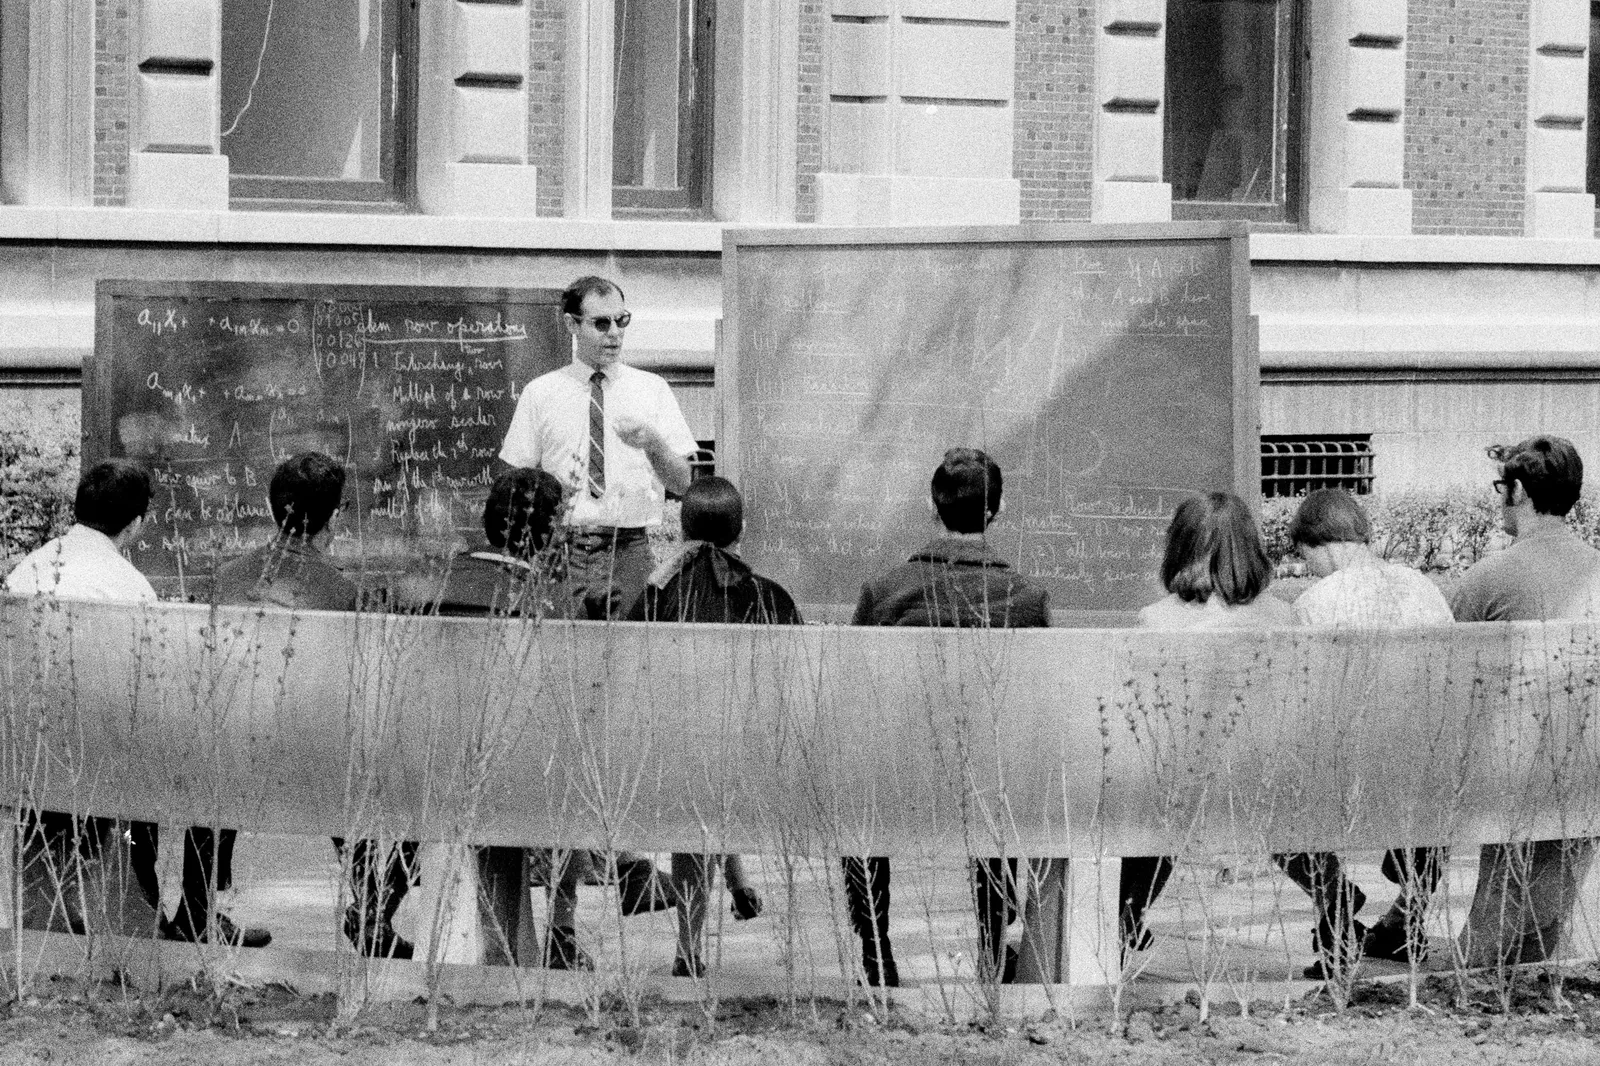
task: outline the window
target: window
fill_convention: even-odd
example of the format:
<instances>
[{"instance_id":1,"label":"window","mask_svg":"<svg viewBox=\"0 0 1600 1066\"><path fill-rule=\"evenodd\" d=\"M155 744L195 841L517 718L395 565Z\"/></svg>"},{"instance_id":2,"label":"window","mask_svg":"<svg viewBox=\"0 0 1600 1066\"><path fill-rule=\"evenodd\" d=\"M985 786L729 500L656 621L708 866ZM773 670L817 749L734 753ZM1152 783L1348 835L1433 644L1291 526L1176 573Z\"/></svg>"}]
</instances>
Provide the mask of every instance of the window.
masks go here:
<instances>
[{"instance_id":1,"label":"window","mask_svg":"<svg viewBox=\"0 0 1600 1066\"><path fill-rule=\"evenodd\" d=\"M409 119L414 78L413 0L271 0L223 0L221 87L222 152L230 158L232 199L255 206L362 205L377 209L400 207L409 195Z\"/></svg>"},{"instance_id":2,"label":"window","mask_svg":"<svg viewBox=\"0 0 1600 1066\"><path fill-rule=\"evenodd\" d=\"M1600 46L1600 0L1591 3L1589 27L1587 117L1585 124L1587 143L1587 192L1594 193L1600 190L1600 131L1596 131L1600 123L1600 62L1597 58L1596 48Z\"/></svg>"},{"instance_id":3,"label":"window","mask_svg":"<svg viewBox=\"0 0 1600 1066\"><path fill-rule=\"evenodd\" d=\"M1302 114L1302 42L1298 0L1168 0L1166 30L1164 173L1172 188L1174 218L1238 218L1269 222L1293 222L1299 218Z\"/></svg>"},{"instance_id":4,"label":"window","mask_svg":"<svg viewBox=\"0 0 1600 1066\"><path fill-rule=\"evenodd\" d=\"M1266 498L1300 496L1319 488L1339 487L1357 495L1371 494L1373 479L1373 453L1370 434L1348 434L1344 435L1262 435L1261 443L1262 496Z\"/></svg>"},{"instance_id":5,"label":"window","mask_svg":"<svg viewBox=\"0 0 1600 1066\"><path fill-rule=\"evenodd\" d=\"M616 0L613 132L613 205L621 212L700 212L709 206L712 74L713 0Z\"/></svg>"}]
</instances>

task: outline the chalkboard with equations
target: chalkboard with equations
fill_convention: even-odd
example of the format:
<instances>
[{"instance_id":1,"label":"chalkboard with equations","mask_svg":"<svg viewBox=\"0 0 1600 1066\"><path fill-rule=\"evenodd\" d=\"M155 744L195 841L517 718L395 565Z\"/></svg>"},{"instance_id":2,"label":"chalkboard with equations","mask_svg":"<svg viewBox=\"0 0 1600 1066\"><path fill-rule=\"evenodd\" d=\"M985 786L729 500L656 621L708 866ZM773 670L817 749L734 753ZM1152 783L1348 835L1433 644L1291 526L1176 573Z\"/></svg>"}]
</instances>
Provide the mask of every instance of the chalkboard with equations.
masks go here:
<instances>
[{"instance_id":1,"label":"chalkboard with equations","mask_svg":"<svg viewBox=\"0 0 1600 1066\"><path fill-rule=\"evenodd\" d=\"M1127 621L1126 612L1157 599L1165 530L1176 504L1196 490L1231 490L1259 501L1258 363L1248 305L1248 237L1241 223L1193 223L1140 226L728 231L724 245L724 328L717 373L722 405L718 464L739 482L746 500L745 552L755 566L826 616L846 618L864 580L904 560L935 534L929 510L929 479L947 447L984 448L1003 468L1005 511L991 529L991 545L1026 577L1049 588L1052 607L1083 623Z\"/></svg>"},{"instance_id":2,"label":"chalkboard with equations","mask_svg":"<svg viewBox=\"0 0 1600 1066\"><path fill-rule=\"evenodd\" d=\"M164 596L204 600L214 567L270 539L274 531L267 495L271 473L280 460L304 450L320 450L346 463L345 507L330 551L338 565L367 585L380 585L386 576L481 539L481 511L521 385L570 359L557 291L139 281L97 283L95 354L85 367L83 395L84 463L120 456L143 461L152 474L155 493L131 557Z\"/></svg>"}]
</instances>

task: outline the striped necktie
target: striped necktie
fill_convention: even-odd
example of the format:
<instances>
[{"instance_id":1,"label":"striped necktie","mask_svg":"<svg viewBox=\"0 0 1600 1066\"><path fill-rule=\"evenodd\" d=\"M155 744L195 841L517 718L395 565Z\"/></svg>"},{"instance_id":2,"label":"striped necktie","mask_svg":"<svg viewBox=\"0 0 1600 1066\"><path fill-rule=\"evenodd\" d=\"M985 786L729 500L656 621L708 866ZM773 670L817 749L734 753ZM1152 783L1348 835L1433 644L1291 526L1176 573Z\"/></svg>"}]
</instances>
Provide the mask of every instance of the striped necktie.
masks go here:
<instances>
[{"instance_id":1,"label":"striped necktie","mask_svg":"<svg viewBox=\"0 0 1600 1066\"><path fill-rule=\"evenodd\" d=\"M597 370L591 375L590 382L588 476L590 496L598 499L605 493L604 410L604 396L602 386L606 376L602 371Z\"/></svg>"}]
</instances>

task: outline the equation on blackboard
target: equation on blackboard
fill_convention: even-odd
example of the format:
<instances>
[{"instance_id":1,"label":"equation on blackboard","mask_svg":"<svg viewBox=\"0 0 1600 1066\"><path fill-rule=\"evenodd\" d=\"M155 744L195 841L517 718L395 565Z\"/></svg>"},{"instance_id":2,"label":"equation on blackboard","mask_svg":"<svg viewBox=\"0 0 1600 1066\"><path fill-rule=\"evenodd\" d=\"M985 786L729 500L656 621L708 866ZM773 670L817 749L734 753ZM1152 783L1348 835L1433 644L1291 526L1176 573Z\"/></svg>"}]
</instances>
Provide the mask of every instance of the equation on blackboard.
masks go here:
<instances>
[{"instance_id":1,"label":"equation on blackboard","mask_svg":"<svg viewBox=\"0 0 1600 1066\"><path fill-rule=\"evenodd\" d=\"M913 231L732 231L725 237L725 324L718 373L724 412L718 460L737 475L746 500L745 554L804 603L851 605L865 579L902 561L932 536L929 479L947 447L982 447L1004 468L1006 510L991 530L991 545L1025 576L1049 588L1053 608L1087 612L1132 610L1162 595L1157 579L1167 524L1177 503L1193 492L1216 489L1257 492L1256 355L1249 325L1245 237L1238 226L1194 224L1160 227Z\"/></svg>"},{"instance_id":2,"label":"equation on blackboard","mask_svg":"<svg viewBox=\"0 0 1600 1066\"><path fill-rule=\"evenodd\" d=\"M215 566L269 539L274 533L267 492L273 468L284 458L307 449L326 452L346 465L345 502L331 550L340 567L371 583L476 540L500 445L521 387L533 377L568 361L567 337L559 318L559 291L104 281L97 286L96 346L85 372L83 399L84 462L124 456L144 462L156 488L146 523L129 554L164 595L203 600Z\"/></svg>"}]
</instances>

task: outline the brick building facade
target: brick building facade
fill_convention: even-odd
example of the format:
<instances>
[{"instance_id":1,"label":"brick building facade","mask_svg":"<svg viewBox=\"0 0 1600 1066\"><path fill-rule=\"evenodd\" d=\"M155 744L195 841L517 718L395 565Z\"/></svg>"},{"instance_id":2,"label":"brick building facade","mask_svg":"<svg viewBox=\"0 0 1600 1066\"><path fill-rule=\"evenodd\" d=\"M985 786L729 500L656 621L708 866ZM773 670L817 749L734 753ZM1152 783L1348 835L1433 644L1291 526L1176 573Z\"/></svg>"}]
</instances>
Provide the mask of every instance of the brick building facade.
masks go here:
<instances>
[{"instance_id":1,"label":"brick building facade","mask_svg":"<svg viewBox=\"0 0 1600 1066\"><path fill-rule=\"evenodd\" d=\"M1264 434L1365 440L1381 487L1477 478L1481 443L1537 428L1569 434L1600 455L1600 251L1586 165L1590 7L1576 0L1371 0L1358 4L1164 0L748 0L458 0L366 0L344 24L313 0L276 0L277 20L240 0L0 0L0 392L69 388L93 341L93 280L108 276L552 286L591 268L622 276L639 319L629 346L679 387L699 438L715 438L715 344L723 228L767 224L988 224L1252 219L1253 309L1260 321Z\"/></svg>"}]
</instances>

